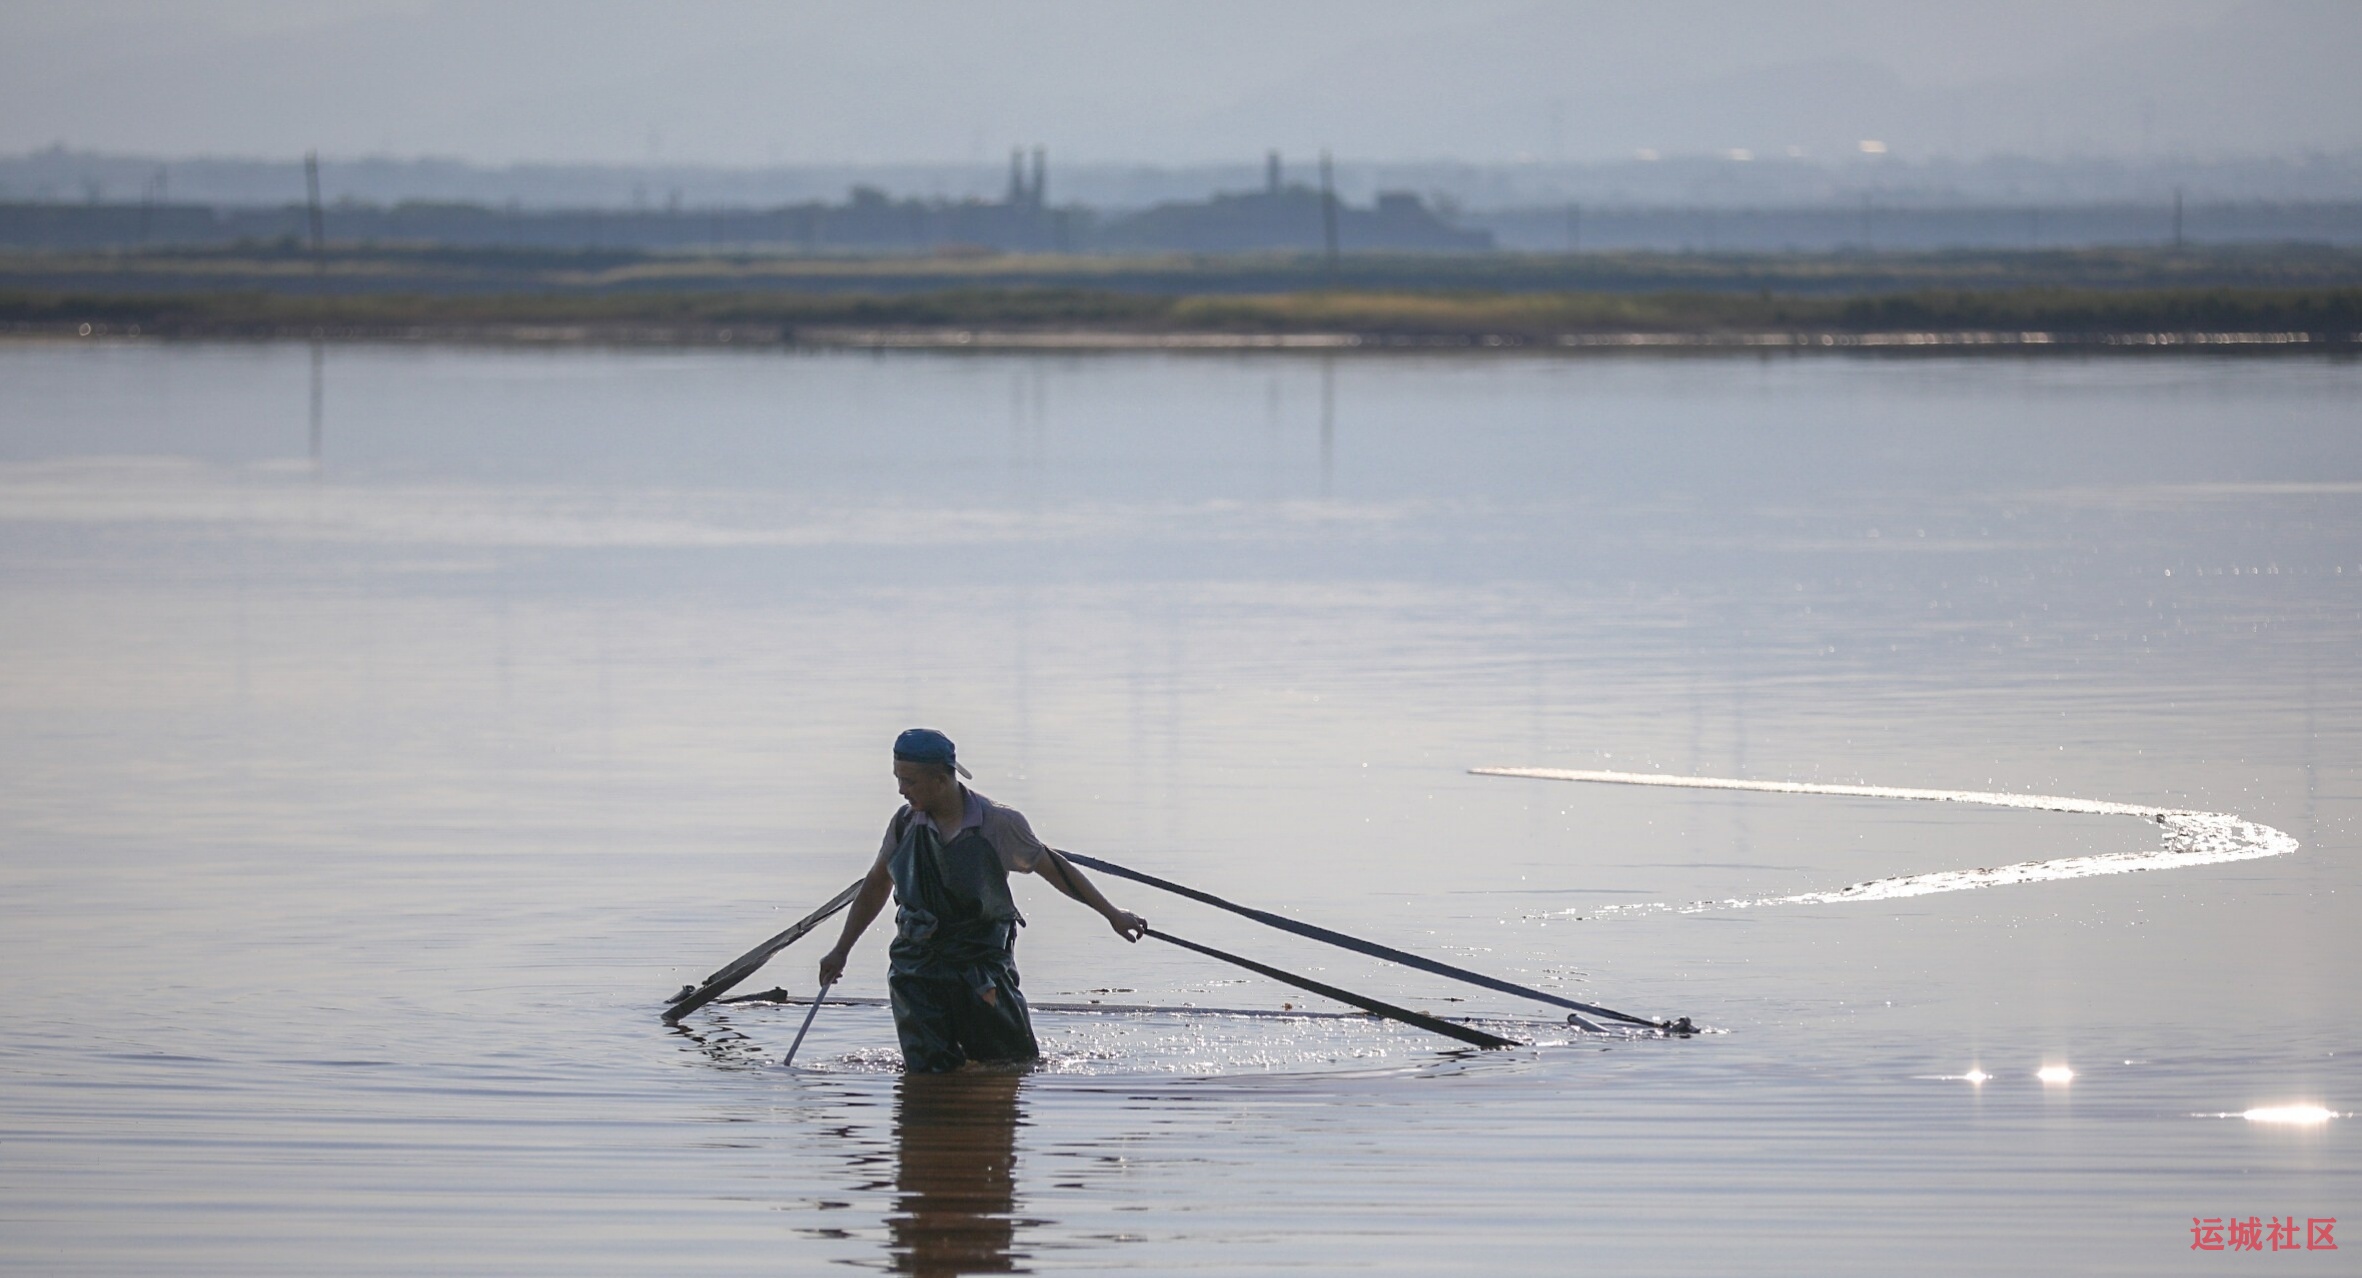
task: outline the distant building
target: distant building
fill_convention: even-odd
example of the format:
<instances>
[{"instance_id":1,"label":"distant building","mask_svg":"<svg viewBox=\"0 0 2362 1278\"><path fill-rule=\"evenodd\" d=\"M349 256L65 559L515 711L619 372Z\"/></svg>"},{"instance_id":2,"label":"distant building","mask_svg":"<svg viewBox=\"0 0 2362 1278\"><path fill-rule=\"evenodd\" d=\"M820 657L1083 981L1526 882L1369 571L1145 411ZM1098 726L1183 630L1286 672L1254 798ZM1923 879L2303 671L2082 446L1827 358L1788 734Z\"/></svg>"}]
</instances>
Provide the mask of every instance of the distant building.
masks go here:
<instances>
[{"instance_id":1,"label":"distant building","mask_svg":"<svg viewBox=\"0 0 2362 1278\"><path fill-rule=\"evenodd\" d=\"M854 184L841 202L692 204L676 189L659 204L533 207L471 199L382 202L340 199L322 206L322 234L333 245L628 253L732 251L851 255L1097 252L1320 253L1327 247L1322 193L1314 186L1287 183L1277 153L1261 165L1261 188L1160 203L1124 213L1050 203L1044 150L1012 151L1003 193L897 199L879 185ZM2362 244L2362 204L2333 183L2322 198L2193 198L2181 211L2168 195L2100 201L1888 199L1799 188L1792 198L1753 206L1625 198L1481 208L1447 217L1407 190L1381 190L1370 206L1335 203L1337 246L1343 252L1863 252L1975 249L2042 250L2131 245ZM306 203L231 204L169 199L162 166L147 166L108 186L93 177L73 199L0 199L0 251L94 251L269 245L282 252L310 243ZM1442 181L1407 171L1394 180L1431 187ZM1224 180L1252 183L1256 171L1239 165ZM63 177L53 173L31 191L63 190ZM15 164L25 166L73 157L45 152ZM137 201L106 195L139 190Z\"/></svg>"},{"instance_id":2,"label":"distant building","mask_svg":"<svg viewBox=\"0 0 2362 1278\"><path fill-rule=\"evenodd\" d=\"M1267 159L1265 189L1258 191L1220 194L1203 201L1162 203L1132 215L1110 219L1096 234L1094 247L1118 251L1178 251L1212 253L1297 250L1317 252L1325 249L1324 200L1332 198L1309 186L1283 184L1276 152ZM1453 227L1412 192L1380 191L1372 208L1356 208L1339 199L1336 206L1338 248L1342 251L1479 252L1494 247L1491 232Z\"/></svg>"},{"instance_id":3,"label":"distant building","mask_svg":"<svg viewBox=\"0 0 2362 1278\"><path fill-rule=\"evenodd\" d=\"M324 238L342 244L574 250L682 250L737 249L825 253L1178 251L1208 253L1324 250L1324 193L1306 185L1284 183L1277 153L1267 158L1264 189L1154 206L1128 215L1103 216L1081 206L1053 207L1047 197L1047 153L1012 151L1006 193L1000 200L895 198L875 186L855 185L842 203L811 201L768 208L684 207L676 193L663 207L524 209L460 201L406 201L389 205L340 201L322 209ZM308 237L304 205L225 207L147 200L140 203L0 203L0 247L54 249L217 246ZM1474 252L1493 248L1492 231L1454 227L1409 191L1384 191L1369 208L1335 203L1337 246L1341 251Z\"/></svg>"},{"instance_id":4,"label":"distant building","mask_svg":"<svg viewBox=\"0 0 2362 1278\"><path fill-rule=\"evenodd\" d=\"M814 201L765 209L683 207L676 196L664 208L523 210L466 202L335 203L323 209L324 237L337 243L444 247L629 250L759 249L820 253L1061 252L1087 250L1092 214L1081 208L1054 208L1048 205L1046 152L1012 154L1009 190L1003 201L894 198L878 188L857 184L840 205ZM67 249L216 246L304 237L308 227L305 206L228 207L156 203L91 203L0 203L0 248Z\"/></svg>"},{"instance_id":5,"label":"distant building","mask_svg":"<svg viewBox=\"0 0 2362 1278\"><path fill-rule=\"evenodd\" d=\"M826 253L923 252L963 248L1003 251L1059 251L1077 248L1083 212L979 201L895 200L875 188L856 187L843 204L810 203L769 209L506 209L468 203L335 204L323 209L324 236L339 245L415 246L565 250L659 250L757 249ZM200 205L0 204L0 248L87 249L218 246L305 238L307 226L305 206L221 208Z\"/></svg>"}]
</instances>

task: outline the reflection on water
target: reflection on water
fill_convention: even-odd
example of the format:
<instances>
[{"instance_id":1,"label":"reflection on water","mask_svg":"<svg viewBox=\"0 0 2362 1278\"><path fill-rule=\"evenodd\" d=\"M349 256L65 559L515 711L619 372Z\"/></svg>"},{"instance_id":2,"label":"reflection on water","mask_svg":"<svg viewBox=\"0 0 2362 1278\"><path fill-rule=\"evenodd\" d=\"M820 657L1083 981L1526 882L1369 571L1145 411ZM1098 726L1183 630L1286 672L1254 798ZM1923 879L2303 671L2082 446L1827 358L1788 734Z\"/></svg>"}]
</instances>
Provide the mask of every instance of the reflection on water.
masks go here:
<instances>
[{"instance_id":1,"label":"reflection on water","mask_svg":"<svg viewBox=\"0 0 2362 1278\"><path fill-rule=\"evenodd\" d=\"M2058 796L1997 794L1852 785L1817 785L1672 775L1552 769L1481 767L1471 774L1666 787L1969 803L2016 809L2138 816L2164 827L2164 845L2153 851L2067 858L1888 878L1855 884L1841 890L1751 900L1700 901L1681 908L1689 913L1768 906L1885 901L1930 894L2116 874L2203 866L2296 853L2300 843L2282 832L2222 813L2182 811ZM1675 908L1662 902L1596 907L1592 918Z\"/></svg>"},{"instance_id":2,"label":"reflection on water","mask_svg":"<svg viewBox=\"0 0 2362 1278\"><path fill-rule=\"evenodd\" d=\"M317 472L323 463L325 390L325 343L315 340L310 345L310 375L308 409L308 457L312 469Z\"/></svg>"},{"instance_id":3,"label":"reflection on water","mask_svg":"<svg viewBox=\"0 0 2362 1278\"><path fill-rule=\"evenodd\" d=\"M769 1068L775 1061L758 1042L727 1022L708 1017L681 1023L666 1023L664 1032L685 1041L690 1049L717 1067L734 1070L752 1070Z\"/></svg>"},{"instance_id":4,"label":"reflection on water","mask_svg":"<svg viewBox=\"0 0 2362 1278\"><path fill-rule=\"evenodd\" d=\"M2301 1104L2297 1105L2263 1106L2251 1108L2236 1115L2252 1122L2306 1126L2322 1124L2340 1115L2320 1105Z\"/></svg>"},{"instance_id":5,"label":"reflection on water","mask_svg":"<svg viewBox=\"0 0 2362 1278\"><path fill-rule=\"evenodd\" d=\"M1023 1119L1019 1100L1023 1076L1013 1070L970 1070L959 1073L903 1075L897 1087L894 1123L897 1155L895 1208L887 1218L895 1271L923 1275L1012 1272L1015 1264L1016 1133Z\"/></svg>"},{"instance_id":6,"label":"reflection on water","mask_svg":"<svg viewBox=\"0 0 2362 1278\"><path fill-rule=\"evenodd\" d=\"M1336 417L1336 379L1335 358L1333 354L1322 354L1320 361L1320 404L1319 427L1320 471L1319 496L1324 502L1332 498L1334 485Z\"/></svg>"}]
</instances>

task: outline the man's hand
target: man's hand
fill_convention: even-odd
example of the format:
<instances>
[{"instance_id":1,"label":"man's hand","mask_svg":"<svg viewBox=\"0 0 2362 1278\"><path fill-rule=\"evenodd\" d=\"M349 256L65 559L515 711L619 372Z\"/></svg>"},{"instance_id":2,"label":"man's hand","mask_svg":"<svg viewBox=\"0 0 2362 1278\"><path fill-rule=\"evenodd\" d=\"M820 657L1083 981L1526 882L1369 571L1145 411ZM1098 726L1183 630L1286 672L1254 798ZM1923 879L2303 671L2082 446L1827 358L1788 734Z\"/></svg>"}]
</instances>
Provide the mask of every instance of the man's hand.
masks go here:
<instances>
[{"instance_id":1,"label":"man's hand","mask_svg":"<svg viewBox=\"0 0 2362 1278\"><path fill-rule=\"evenodd\" d=\"M824 986L832 985L841 977L849 957L842 947L832 950L822 956L819 962L818 973L819 983Z\"/></svg>"},{"instance_id":2,"label":"man's hand","mask_svg":"<svg viewBox=\"0 0 2362 1278\"><path fill-rule=\"evenodd\" d=\"M1149 926L1146 919L1128 911L1116 910L1106 916L1112 928L1128 941L1135 942L1145 933Z\"/></svg>"}]
</instances>

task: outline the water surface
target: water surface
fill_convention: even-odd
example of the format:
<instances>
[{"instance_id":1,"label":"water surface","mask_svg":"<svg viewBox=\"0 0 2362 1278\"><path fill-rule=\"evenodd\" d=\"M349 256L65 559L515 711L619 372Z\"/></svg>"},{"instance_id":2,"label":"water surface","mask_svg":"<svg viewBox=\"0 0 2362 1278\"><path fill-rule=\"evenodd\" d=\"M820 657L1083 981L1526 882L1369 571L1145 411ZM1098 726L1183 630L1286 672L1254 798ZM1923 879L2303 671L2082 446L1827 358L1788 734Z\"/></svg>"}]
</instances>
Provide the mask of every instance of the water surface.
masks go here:
<instances>
[{"instance_id":1,"label":"water surface","mask_svg":"<svg viewBox=\"0 0 2362 1278\"><path fill-rule=\"evenodd\" d=\"M0 954L18 1029L0 1042L0 1266L27 1273L481 1273L1135 1270L1799 1273L2200 1271L2263 1261L2191 1252L2191 1217L2338 1217L2362 1186L2352 1118L2296 1127L2217 1117L2275 1104L2362 1110L2354 1018L2362 761L2362 368L2317 360L957 357L80 344L0 347ZM1045 1067L1029 1076L902 1080L882 1010L824 1009L794 1070L776 1068L802 1009L723 1006L665 1030L660 1002L859 874L894 803L884 744L914 722L951 732L985 792L1024 809L1052 842L1593 1002L1715 1026L1690 1041L1594 1036L1532 1022L1548 1009L1383 966L1123 884L1109 893L1174 931L1427 1011L1503 1018L1535 1046L1492 1054L1357 1020L1044 1013ZM2135 818L1830 796L1598 786L1468 775L1479 764L2025 793L2237 814L2297 839L2288 856L1917 896L1708 909L1627 907L1825 895L1866 880L2155 849L2157 826ZM1335 1010L1170 947L1123 945L1092 916L1025 881L1024 979L1037 1001ZM807 940L757 980L807 993L820 944ZM843 990L882 995L883 933L872 933Z\"/></svg>"}]
</instances>

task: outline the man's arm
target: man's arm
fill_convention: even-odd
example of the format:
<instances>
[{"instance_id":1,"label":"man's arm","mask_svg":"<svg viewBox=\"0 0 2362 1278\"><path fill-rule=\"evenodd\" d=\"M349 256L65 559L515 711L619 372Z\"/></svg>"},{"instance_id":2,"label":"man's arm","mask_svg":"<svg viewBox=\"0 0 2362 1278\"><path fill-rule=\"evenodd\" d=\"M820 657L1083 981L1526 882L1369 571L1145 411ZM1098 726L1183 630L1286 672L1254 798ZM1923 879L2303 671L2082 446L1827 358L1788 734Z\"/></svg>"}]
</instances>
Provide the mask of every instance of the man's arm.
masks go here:
<instances>
[{"instance_id":1,"label":"man's arm","mask_svg":"<svg viewBox=\"0 0 2362 1278\"><path fill-rule=\"evenodd\" d=\"M846 966L851 948L882 910L892 891L892 878L886 861L882 858L874 863L858 894L849 906L840 938L835 946L819 961L819 979L822 985L830 985L840 978Z\"/></svg>"},{"instance_id":2,"label":"man's arm","mask_svg":"<svg viewBox=\"0 0 2362 1278\"><path fill-rule=\"evenodd\" d=\"M1099 912L1116 932L1128 941L1136 942L1149 926L1144 918L1113 906L1086 876L1056 851L1045 847L1034 869L1061 892ZM853 908L859 909L858 899Z\"/></svg>"}]
</instances>

